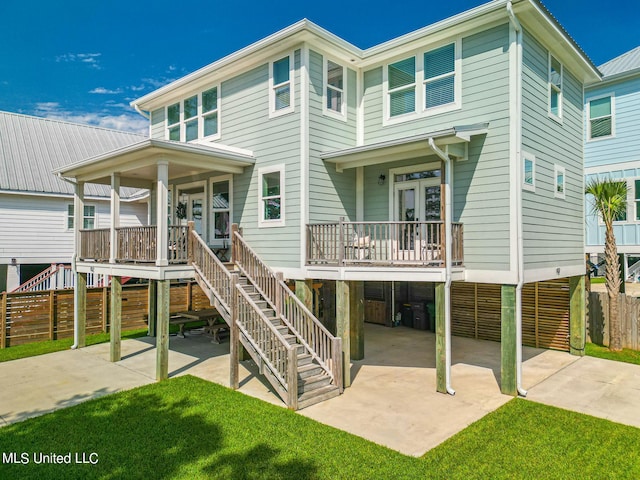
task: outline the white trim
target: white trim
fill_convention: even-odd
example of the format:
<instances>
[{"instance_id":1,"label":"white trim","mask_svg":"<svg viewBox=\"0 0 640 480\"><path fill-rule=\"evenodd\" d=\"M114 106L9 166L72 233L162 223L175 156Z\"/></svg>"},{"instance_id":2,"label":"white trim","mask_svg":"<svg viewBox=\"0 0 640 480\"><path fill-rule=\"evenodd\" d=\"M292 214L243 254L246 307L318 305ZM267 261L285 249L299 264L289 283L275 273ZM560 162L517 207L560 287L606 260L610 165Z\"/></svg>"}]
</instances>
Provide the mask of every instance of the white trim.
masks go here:
<instances>
[{"instance_id":1,"label":"white trim","mask_svg":"<svg viewBox=\"0 0 640 480\"><path fill-rule=\"evenodd\" d=\"M548 80L547 84L548 106L548 113L549 117L562 124L563 120L564 83L564 64L548 50L548 63L547 68ZM558 90L558 115L551 112L551 91L557 89L551 80L551 73L552 59L555 59L560 65L560 87Z\"/></svg>"},{"instance_id":2,"label":"white trim","mask_svg":"<svg viewBox=\"0 0 640 480\"><path fill-rule=\"evenodd\" d=\"M516 285L518 282L518 276L516 271L479 270L465 270L465 282L481 283L502 284Z\"/></svg>"},{"instance_id":3,"label":"white trim","mask_svg":"<svg viewBox=\"0 0 640 480\"><path fill-rule=\"evenodd\" d=\"M323 54L323 76L322 107L323 115L324 115L343 121L347 122L347 93L348 79L347 81L348 70L346 66L339 62L329 58L326 54ZM328 61L342 68L342 72L343 86L341 90L342 96L342 99L340 111L327 108L327 91L330 87L332 90L341 91L338 89L328 85Z\"/></svg>"},{"instance_id":4,"label":"white trim","mask_svg":"<svg viewBox=\"0 0 640 480\"><path fill-rule=\"evenodd\" d=\"M363 87L364 83L363 78L364 73L362 69L358 68L356 72L356 88L357 92L356 107L356 145L360 146L364 145L364 96Z\"/></svg>"},{"instance_id":5,"label":"white trim","mask_svg":"<svg viewBox=\"0 0 640 480\"><path fill-rule=\"evenodd\" d=\"M295 59L294 50L289 53L277 56L277 58L273 58L269 63L269 118L274 118L283 115L291 113L295 111ZM289 79L285 82L275 85L273 77L273 69L274 63L282 60L287 57L289 58ZM287 83L289 84L290 102L289 106L276 110L275 99L275 89L286 85Z\"/></svg>"},{"instance_id":6,"label":"white trim","mask_svg":"<svg viewBox=\"0 0 640 480\"><path fill-rule=\"evenodd\" d=\"M536 156L528 152L522 151L521 153L522 163L521 161L522 175L522 189L528 191L535 192L536 188ZM532 161L532 183L530 184L526 182L526 170L525 166L527 161Z\"/></svg>"},{"instance_id":7,"label":"white trim","mask_svg":"<svg viewBox=\"0 0 640 480\"><path fill-rule=\"evenodd\" d=\"M301 88L300 107L300 113L301 117L300 126L300 174L302 179L300 193L300 265L304 266L306 259L307 246L306 245L307 239L306 226L310 217L309 208L309 168L310 158L309 135L309 127L310 115L309 111L310 55L310 51L308 45L304 43L301 50L300 81ZM284 215L284 201L281 208L281 215ZM284 200L284 192L282 197Z\"/></svg>"},{"instance_id":8,"label":"white trim","mask_svg":"<svg viewBox=\"0 0 640 480\"><path fill-rule=\"evenodd\" d=\"M565 167L554 163L554 175L553 182L554 196L555 198L564 199L566 198L566 187L567 183L566 178L566 172ZM562 173L562 192L558 192L558 174Z\"/></svg>"},{"instance_id":9,"label":"white trim","mask_svg":"<svg viewBox=\"0 0 640 480\"><path fill-rule=\"evenodd\" d=\"M566 266L560 265L556 267L547 267L535 269L525 269L524 274L524 279L525 283L537 282L562 278L585 275L585 267L584 263Z\"/></svg>"},{"instance_id":10,"label":"white trim","mask_svg":"<svg viewBox=\"0 0 640 480\"><path fill-rule=\"evenodd\" d=\"M211 218L209 222L208 235L208 245L221 246L225 241L229 247L231 244L231 226L233 223L233 174L227 174L225 175L209 177L209 190L207 200L209 202L210 206L207 211L207 216ZM224 238L216 239L215 236L215 213L222 212L226 209L215 209L213 205L213 184L225 182L227 180L229 187L229 229L228 233L229 237L225 239Z\"/></svg>"},{"instance_id":11,"label":"white trim","mask_svg":"<svg viewBox=\"0 0 640 480\"><path fill-rule=\"evenodd\" d=\"M364 221L364 167L356 167L356 222Z\"/></svg>"},{"instance_id":12,"label":"white trim","mask_svg":"<svg viewBox=\"0 0 640 480\"><path fill-rule=\"evenodd\" d=\"M40 197L46 197L68 199L74 199L74 194L39 192L5 190L0 190L0 195L6 194L7 195L18 195ZM121 199L122 202L128 203L146 199L149 195L149 188L145 189L139 189L144 192L139 195L136 193L134 196ZM109 202L111 197L102 197L91 195L83 197L87 200L90 200L96 202Z\"/></svg>"},{"instance_id":13,"label":"white trim","mask_svg":"<svg viewBox=\"0 0 640 480\"><path fill-rule=\"evenodd\" d=\"M591 167L585 167L585 175L610 174L613 172L618 171L623 172L624 170L640 168L640 156L635 160L631 160L624 162L593 166Z\"/></svg>"},{"instance_id":14,"label":"white trim","mask_svg":"<svg viewBox=\"0 0 640 480\"><path fill-rule=\"evenodd\" d=\"M98 219L96 205L92 204L83 203L83 210L82 221L83 219L82 225L79 229L85 229L84 224L85 218L93 218L94 222L92 229L98 229ZM75 205L73 201L70 203L66 204L66 210L64 220L64 229L69 232L74 231L75 227ZM72 218L74 225L71 229L68 225L69 215L69 208L70 206L74 207L74 214ZM94 213L93 217L84 215L84 208L91 207L94 209Z\"/></svg>"},{"instance_id":15,"label":"white trim","mask_svg":"<svg viewBox=\"0 0 640 480\"><path fill-rule=\"evenodd\" d=\"M610 93L601 94L593 97L589 97L585 100L586 108L585 107L586 113L585 117L586 123L586 142L589 143L615 138L615 92L608 92ZM608 135L592 138L591 133L590 102L596 100L608 97L610 98L611 118L611 133Z\"/></svg>"},{"instance_id":16,"label":"white trim","mask_svg":"<svg viewBox=\"0 0 640 480\"><path fill-rule=\"evenodd\" d=\"M389 169L387 181L388 185L389 205L389 218L392 222L395 218L395 176L400 174L439 169L441 170L441 177L436 177L440 179L444 173L442 170L442 165L440 161L433 162L425 163Z\"/></svg>"},{"instance_id":17,"label":"white trim","mask_svg":"<svg viewBox=\"0 0 640 480\"><path fill-rule=\"evenodd\" d=\"M307 278L305 268L282 267L274 266L270 266L274 271L282 273L285 279L288 280L294 279L297 280L303 280Z\"/></svg>"},{"instance_id":18,"label":"white trim","mask_svg":"<svg viewBox=\"0 0 640 480\"><path fill-rule=\"evenodd\" d=\"M285 164L280 164L275 166L265 167L258 169L258 228L281 227L285 226ZM264 205L262 191L262 181L263 175L275 172L280 172L280 219L264 220Z\"/></svg>"},{"instance_id":19,"label":"white trim","mask_svg":"<svg viewBox=\"0 0 640 480\"><path fill-rule=\"evenodd\" d=\"M462 37L458 36L429 45L427 49L423 46L403 56L392 58L382 65L383 79L382 83L383 107L383 125L386 126L457 110L462 109ZM428 108L425 105L425 88L427 81L424 74L424 55L432 51L450 44L454 44L454 101L450 103ZM414 57L415 65L414 80L413 84L415 99L414 111L392 117L390 113L390 93L388 85L388 67L394 63ZM394 91L410 90L411 85L396 88Z\"/></svg>"},{"instance_id":20,"label":"white trim","mask_svg":"<svg viewBox=\"0 0 640 480\"><path fill-rule=\"evenodd\" d=\"M445 282L445 268L394 267L326 267L311 265L306 267L304 274L306 278L329 280L379 281L398 281L421 282ZM453 272L453 280L463 280L464 276L464 270L460 269Z\"/></svg>"},{"instance_id":21,"label":"white trim","mask_svg":"<svg viewBox=\"0 0 640 480\"><path fill-rule=\"evenodd\" d=\"M77 272L84 273L90 273L114 276L128 276L136 278L141 278L157 280L195 278L193 266L185 264L167 265L139 264L121 264L117 263L113 264L92 262L77 262L76 265Z\"/></svg>"},{"instance_id":22,"label":"white trim","mask_svg":"<svg viewBox=\"0 0 640 480\"><path fill-rule=\"evenodd\" d=\"M208 141L216 140L221 138L221 85L218 83L202 89L198 92L187 95L173 102L164 106L165 119L164 122L164 128L165 132L164 139L170 140L170 131L177 126L179 129L179 141L186 143ZM215 88L217 96L216 109L203 113L203 106L202 93ZM208 136L204 136L204 123L205 113L210 115L215 112L217 115L217 133ZM185 120L184 111L184 105L185 101L196 96L196 115ZM197 137L187 141L186 136L186 124L197 120ZM168 111L173 105L178 105L179 111L179 120L177 123L169 124Z\"/></svg>"}]
</instances>

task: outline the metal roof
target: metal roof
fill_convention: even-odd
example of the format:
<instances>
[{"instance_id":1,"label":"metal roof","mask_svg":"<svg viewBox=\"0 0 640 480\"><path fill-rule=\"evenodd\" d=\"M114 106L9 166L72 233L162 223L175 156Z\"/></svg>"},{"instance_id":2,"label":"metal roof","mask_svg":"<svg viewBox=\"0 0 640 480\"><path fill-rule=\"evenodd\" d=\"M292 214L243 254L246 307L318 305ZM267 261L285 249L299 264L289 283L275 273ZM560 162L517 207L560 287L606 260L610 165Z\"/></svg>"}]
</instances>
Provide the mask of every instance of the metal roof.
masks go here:
<instances>
[{"instance_id":1,"label":"metal roof","mask_svg":"<svg viewBox=\"0 0 640 480\"><path fill-rule=\"evenodd\" d=\"M640 46L635 48L601 65L599 68L605 78L638 69L640 69Z\"/></svg>"},{"instance_id":2,"label":"metal roof","mask_svg":"<svg viewBox=\"0 0 640 480\"><path fill-rule=\"evenodd\" d=\"M54 175L52 170L141 141L147 137L138 134L67 122L0 111L0 190L23 192L59 194L73 194L73 186ZM109 197L109 188L102 185L85 184L85 196ZM124 198L134 195L141 190L129 188L123 188L121 193Z\"/></svg>"}]
</instances>

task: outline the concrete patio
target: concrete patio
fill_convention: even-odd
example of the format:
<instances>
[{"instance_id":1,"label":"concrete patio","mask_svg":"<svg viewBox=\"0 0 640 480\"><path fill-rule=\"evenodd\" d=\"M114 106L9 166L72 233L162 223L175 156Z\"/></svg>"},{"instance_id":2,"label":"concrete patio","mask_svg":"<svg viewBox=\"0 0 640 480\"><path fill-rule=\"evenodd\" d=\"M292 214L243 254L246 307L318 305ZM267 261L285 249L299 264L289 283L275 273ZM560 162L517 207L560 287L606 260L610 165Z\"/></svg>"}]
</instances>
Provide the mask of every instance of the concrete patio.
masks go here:
<instances>
[{"instance_id":1,"label":"concrete patio","mask_svg":"<svg viewBox=\"0 0 640 480\"><path fill-rule=\"evenodd\" d=\"M453 337L452 385L456 392L455 397L435 392L435 338L432 333L400 327L393 329L366 324L365 360L352 363L353 384L342 396L300 411L301 414L410 455L419 456L511 399L500 393L500 343ZM155 357L154 338L122 341L122 361L109 363L109 344L104 344L8 362L0 364L0 425L12 423L99 396L155 382ZM212 344L209 337L194 331L185 338L170 337L170 376L190 374L224 385L229 385L229 343ZM542 398L542 386L583 361L566 353L524 347L524 388L530 389L532 398ZM276 405L284 405L259 376L255 365L249 361L240 363L240 391ZM561 392L569 409L576 395L569 390ZM634 388L640 388L640 375L636 375ZM551 389L560 388L551 383Z\"/></svg>"}]
</instances>

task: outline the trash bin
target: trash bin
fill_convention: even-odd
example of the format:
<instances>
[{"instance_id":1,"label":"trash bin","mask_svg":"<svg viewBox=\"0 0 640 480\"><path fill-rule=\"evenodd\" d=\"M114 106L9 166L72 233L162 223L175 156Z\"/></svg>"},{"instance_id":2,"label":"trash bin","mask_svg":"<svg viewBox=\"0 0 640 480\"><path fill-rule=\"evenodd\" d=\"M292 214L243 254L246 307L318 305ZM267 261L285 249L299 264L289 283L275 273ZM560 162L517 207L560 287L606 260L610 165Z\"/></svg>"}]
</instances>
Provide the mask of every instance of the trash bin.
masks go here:
<instances>
[{"instance_id":1,"label":"trash bin","mask_svg":"<svg viewBox=\"0 0 640 480\"><path fill-rule=\"evenodd\" d=\"M414 315L411 304L403 304L401 311L401 317L402 325L408 327L413 328L414 320Z\"/></svg>"},{"instance_id":2,"label":"trash bin","mask_svg":"<svg viewBox=\"0 0 640 480\"><path fill-rule=\"evenodd\" d=\"M435 304L434 302L426 302L425 306L427 312L427 316L429 320L429 330L433 332L435 332L436 313Z\"/></svg>"}]
</instances>

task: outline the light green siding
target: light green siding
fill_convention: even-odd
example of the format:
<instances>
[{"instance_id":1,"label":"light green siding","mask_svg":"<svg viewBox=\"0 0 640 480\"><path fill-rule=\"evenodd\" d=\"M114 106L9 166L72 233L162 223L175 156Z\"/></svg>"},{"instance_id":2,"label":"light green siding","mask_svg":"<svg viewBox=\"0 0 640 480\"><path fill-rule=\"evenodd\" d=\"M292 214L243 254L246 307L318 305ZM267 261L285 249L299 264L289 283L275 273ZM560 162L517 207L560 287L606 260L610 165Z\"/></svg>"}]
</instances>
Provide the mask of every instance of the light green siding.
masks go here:
<instances>
[{"instance_id":1,"label":"light green siding","mask_svg":"<svg viewBox=\"0 0 640 480\"><path fill-rule=\"evenodd\" d=\"M150 125L150 134L151 138L158 139L165 139L165 109L166 108L162 107L151 112Z\"/></svg>"},{"instance_id":2,"label":"light green siding","mask_svg":"<svg viewBox=\"0 0 640 480\"><path fill-rule=\"evenodd\" d=\"M346 100L347 108L346 121L323 114L323 56L311 49L310 54L309 77L310 82L309 103L309 223L320 223L336 221L341 217L355 221L355 169L348 169L341 173L336 172L334 164L324 162L320 157L321 153L356 145L356 71L347 69L346 82Z\"/></svg>"},{"instance_id":3,"label":"light green siding","mask_svg":"<svg viewBox=\"0 0 640 480\"><path fill-rule=\"evenodd\" d=\"M364 73L364 90L365 143L371 143L449 128L453 126L489 122L489 130L486 136L474 137L469 147L469 160L454 164L454 220L464 222L465 266L470 269L491 270L509 270L509 53L509 26L505 24L462 39L462 109L391 125L383 125L383 103L382 66ZM366 189L369 184L374 192L378 190L377 177L381 172L378 166L365 169L365 178L371 177L365 187L365 218L373 220L367 210L388 216L388 210L380 204L383 200ZM374 203L369 206L369 201L374 199Z\"/></svg>"},{"instance_id":4,"label":"light green siding","mask_svg":"<svg viewBox=\"0 0 640 480\"><path fill-rule=\"evenodd\" d=\"M523 191L523 232L525 269L534 269L575 265L583 262L584 228L583 205L584 200L583 185L583 163L582 84L564 67L562 115L561 123L548 116L548 50L525 31L523 54L523 150L535 155L535 192ZM566 199L554 198L555 179L554 175L554 163L563 166L566 170L565 186Z\"/></svg>"}]
</instances>

